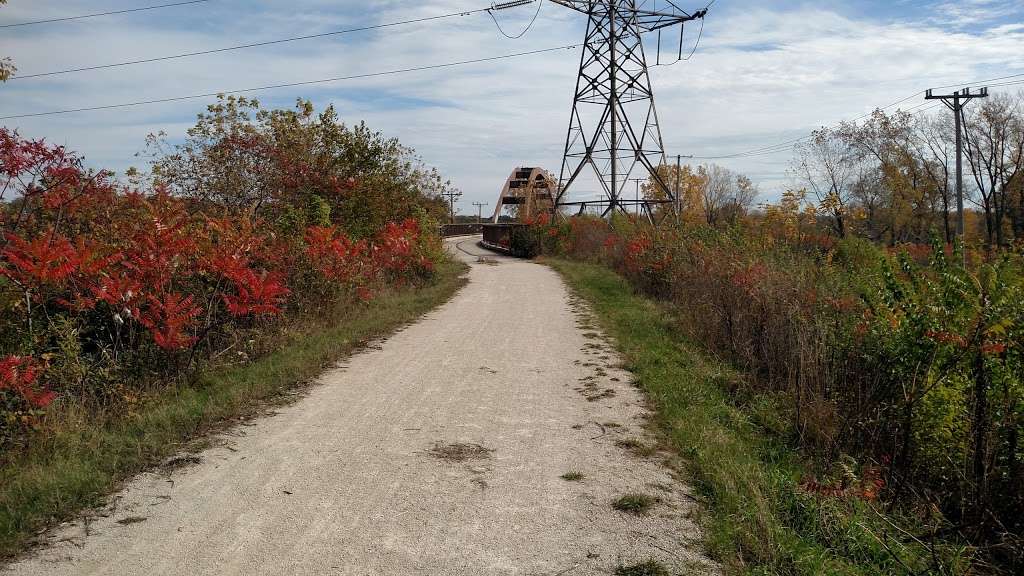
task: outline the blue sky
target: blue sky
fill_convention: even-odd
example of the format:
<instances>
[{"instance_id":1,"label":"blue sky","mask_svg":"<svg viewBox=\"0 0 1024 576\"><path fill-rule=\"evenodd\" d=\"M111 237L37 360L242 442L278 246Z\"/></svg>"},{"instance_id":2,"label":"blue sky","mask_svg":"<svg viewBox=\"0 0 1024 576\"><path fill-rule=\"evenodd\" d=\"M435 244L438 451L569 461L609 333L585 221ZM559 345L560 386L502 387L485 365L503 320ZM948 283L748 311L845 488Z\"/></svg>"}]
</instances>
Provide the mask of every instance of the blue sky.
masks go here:
<instances>
[{"instance_id":1,"label":"blue sky","mask_svg":"<svg viewBox=\"0 0 1024 576\"><path fill-rule=\"evenodd\" d=\"M717 1L711 9L699 48L691 61L651 70L668 155L720 156L764 147L804 135L811 129L858 116L932 86L1024 73L1024 0L866 0L857 2ZM460 207L468 214L474 201L493 202L510 171L517 165L537 165L558 171L578 61L578 52L563 51L482 64L254 94L267 106L290 106L298 96L312 99L319 107L333 102L346 122L364 121L414 148L466 192ZM10 82L0 86L0 116L154 99L435 64L573 44L582 41L584 17L546 2L535 27L519 41L501 37L486 14L158 63ZM0 29L0 54L14 57L21 75L263 41L486 7L483 0L368 0L363 2L316 0L212 0L200 4L78 21ZM91 165L121 170L145 162L136 157L147 133L161 130L180 138L209 99L114 110L0 121L30 137L44 137L82 152ZM12 0L0 10L0 24L167 3L171 0ZM717 162L752 176L768 201L792 184L788 172L791 150ZM534 6L498 13L505 28L517 32L531 19ZM684 42L691 46L697 27L690 27ZM916 98L902 105L909 108L924 102Z\"/></svg>"}]
</instances>

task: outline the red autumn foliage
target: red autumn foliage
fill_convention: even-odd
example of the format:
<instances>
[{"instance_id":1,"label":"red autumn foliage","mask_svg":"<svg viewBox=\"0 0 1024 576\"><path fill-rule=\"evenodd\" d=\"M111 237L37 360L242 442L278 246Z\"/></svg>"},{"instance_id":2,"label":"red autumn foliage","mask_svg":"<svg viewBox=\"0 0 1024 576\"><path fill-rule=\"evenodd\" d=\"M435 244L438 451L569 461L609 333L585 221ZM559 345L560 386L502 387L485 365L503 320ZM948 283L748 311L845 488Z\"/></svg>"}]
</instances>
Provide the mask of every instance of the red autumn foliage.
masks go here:
<instances>
[{"instance_id":1,"label":"red autumn foliage","mask_svg":"<svg viewBox=\"0 0 1024 576\"><path fill-rule=\"evenodd\" d=\"M314 226L307 228L305 253L311 264L324 278L337 282L351 284L359 288L382 279L389 279L400 284L404 275L428 272L433 269L433 262L421 253L422 234L418 221L411 219L398 223L390 223L372 239L354 241L335 226L327 227ZM368 300L370 292L364 288L357 293L361 299Z\"/></svg>"},{"instance_id":2,"label":"red autumn foliage","mask_svg":"<svg viewBox=\"0 0 1024 576\"><path fill-rule=\"evenodd\" d=\"M373 256L375 265L385 271L394 272L403 272L409 269L414 263L412 256L420 233L419 225L417 221L410 219L400 223L389 223L386 227L378 236L373 244Z\"/></svg>"},{"instance_id":3,"label":"red autumn foliage","mask_svg":"<svg viewBox=\"0 0 1024 576\"><path fill-rule=\"evenodd\" d=\"M965 348L968 344L967 339L958 334L946 331L927 331L925 334L926 337L938 343L949 344L959 348Z\"/></svg>"},{"instance_id":4,"label":"red autumn foliage","mask_svg":"<svg viewBox=\"0 0 1024 576\"><path fill-rule=\"evenodd\" d=\"M180 362L168 362L187 350L216 352L256 337L264 330L305 306L317 309L329 297L368 302L382 289L423 278L432 270L439 251L436 237L425 233L415 218L387 223L366 238L354 239L342 224L281 229L249 209L175 196L159 185L142 191L113 182L107 172L87 172L78 157L61 148L19 138L15 132L0 128L0 327L9 338L0 338L0 353L29 350L29 355L0 357L0 390L38 410L47 407L54 395L38 384L59 371L60 361L42 364L32 357L54 358L50 342L57 338L77 338L88 361L104 367L96 374L113 373L133 361L145 362L144 372L150 374L180 370ZM319 168L274 150L265 139L232 134L217 144L223 153L243 156L281 186L308 187L331 194L345 194L359 186L357 178L322 175ZM4 423L4 404L0 402L0 445L12 438ZM296 169L273 174L273 167L283 162ZM3 192L13 193L18 203L4 203ZM273 202L292 197L288 190ZM203 359L192 352L190 361Z\"/></svg>"},{"instance_id":5,"label":"red autumn foliage","mask_svg":"<svg viewBox=\"0 0 1024 576\"><path fill-rule=\"evenodd\" d=\"M305 251L314 269L321 273L327 279L339 282L349 282L358 276L364 263L368 244L364 241L353 241L335 226L324 227L314 226L308 228L306 232L306 246Z\"/></svg>"},{"instance_id":6,"label":"red autumn foliage","mask_svg":"<svg viewBox=\"0 0 1024 576\"><path fill-rule=\"evenodd\" d=\"M150 330L156 344L166 350L176 350L188 347L195 343L196 338L185 333L194 326L195 319L203 311L194 304L194 297L190 295L186 296L173 293L165 293L158 296L149 296L147 310L142 314L139 320L144 326Z\"/></svg>"},{"instance_id":7,"label":"red autumn foliage","mask_svg":"<svg viewBox=\"0 0 1024 576\"><path fill-rule=\"evenodd\" d=\"M731 281L734 286L741 289L747 293L752 294L756 288L763 282L768 273L767 266L762 262L758 262L751 264L737 266L737 270L731 275Z\"/></svg>"},{"instance_id":8,"label":"red autumn foliage","mask_svg":"<svg viewBox=\"0 0 1024 576\"><path fill-rule=\"evenodd\" d=\"M0 274L23 286L38 286L62 282L70 276L75 269L77 257L74 247L67 239L49 234L44 234L32 240L25 240L13 233L4 235L8 245L0 251L0 256L8 265L0 269Z\"/></svg>"},{"instance_id":9,"label":"red autumn foliage","mask_svg":"<svg viewBox=\"0 0 1024 576\"><path fill-rule=\"evenodd\" d=\"M282 313L280 306L290 291L284 284L280 274L267 272L259 274L246 266L227 277L234 283L237 294L224 294L223 299L230 313L236 316L263 314L278 314Z\"/></svg>"},{"instance_id":10,"label":"red autumn foliage","mask_svg":"<svg viewBox=\"0 0 1024 576\"><path fill-rule=\"evenodd\" d=\"M56 396L53 392L47 390L37 385L37 380L42 369L36 361L30 358L14 356L8 356L0 359L0 393L7 392L12 393L27 403L30 408L43 409L53 402Z\"/></svg>"},{"instance_id":11,"label":"red autumn foliage","mask_svg":"<svg viewBox=\"0 0 1024 576\"><path fill-rule=\"evenodd\" d=\"M804 478L799 485L801 490L806 493L825 498L856 498L871 502L876 501L886 484L882 474L882 469L876 466L869 466L864 469L858 478L822 482L815 478Z\"/></svg>"}]
</instances>

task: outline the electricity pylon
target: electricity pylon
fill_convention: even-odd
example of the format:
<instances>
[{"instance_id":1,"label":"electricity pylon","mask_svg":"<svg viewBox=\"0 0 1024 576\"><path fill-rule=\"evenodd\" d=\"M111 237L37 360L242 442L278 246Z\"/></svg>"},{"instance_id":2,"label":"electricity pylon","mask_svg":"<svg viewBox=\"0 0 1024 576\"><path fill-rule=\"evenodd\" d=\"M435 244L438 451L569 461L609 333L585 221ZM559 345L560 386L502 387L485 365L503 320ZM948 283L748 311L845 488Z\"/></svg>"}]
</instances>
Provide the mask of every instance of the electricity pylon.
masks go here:
<instances>
[{"instance_id":1,"label":"electricity pylon","mask_svg":"<svg viewBox=\"0 0 1024 576\"><path fill-rule=\"evenodd\" d=\"M603 208L602 216L606 216L616 210L627 212L624 204L641 204L650 217L652 203L675 204L675 194L658 174L657 166L665 162L665 152L641 35L705 17L706 9L690 14L679 9L669 1L670 10L646 9L646 1L627 0L549 0L554 3L588 15L588 25L579 70L560 176L556 207L578 205L580 214L590 206ZM665 196L665 200L647 200L632 202L622 198L623 188L638 163L642 166ZM567 201L567 194L588 165L592 167L604 195L605 200L573 202Z\"/></svg>"}]
</instances>

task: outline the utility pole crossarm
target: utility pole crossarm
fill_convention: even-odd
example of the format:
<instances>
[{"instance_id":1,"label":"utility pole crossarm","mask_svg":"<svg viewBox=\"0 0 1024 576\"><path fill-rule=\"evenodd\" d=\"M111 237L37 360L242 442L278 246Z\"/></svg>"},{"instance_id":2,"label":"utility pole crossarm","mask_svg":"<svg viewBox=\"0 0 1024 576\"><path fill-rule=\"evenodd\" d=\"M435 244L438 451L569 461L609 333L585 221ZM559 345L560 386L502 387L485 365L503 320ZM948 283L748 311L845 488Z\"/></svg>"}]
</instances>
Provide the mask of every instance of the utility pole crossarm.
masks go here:
<instances>
[{"instance_id":1,"label":"utility pole crossarm","mask_svg":"<svg viewBox=\"0 0 1024 576\"><path fill-rule=\"evenodd\" d=\"M479 225L482 221L482 209L488 205L488 203L476 202L472 202L473 205L478 208L478 215L477 222Z\"/></svg>"},{"instance_id":2,"label":"utility pole crossarm","mask_svg":"<svg viewBox=\"0 0 1024 576\"><path fill-rule=\"evenodd\" d=\"M931 89L927 90L925 100L939 100L955 113L959 114L961 106L969 100L988 97L988 88L983 88L978 92L972 92L970 88L965 88L951 94L941 95L935 95Z\"/></svg>"},{"instance_id":3,"label":"utility pole crossarm","mask_svg":"<svg viewBox=\"0 0 1024 576\"><path fill-rule=\"evenodd\" d=\"M691 15L684 13L679 14L667 12L660 12L638 9L633 11L636 16L636 21L641 31L649 32L695 20L704 18L707 12L706 10L698 11Z\"/></svg>"},{"instance_id":4,"label":"utility pole crossarm","mask_svg":"<svg viewBox=\"0 0 1024 576\"><path fill-rule=\"evenodd\" d=\"M551 2L579 12L585 14L590 14L596 2L592 1L576 0L548 0Z\"/></svg>"},{"instance_id":5,"label":"utility pole crossarm","mask_svg":"<svg viewBox=\"0 0 1024 576\"><path fill-rule=\"evenodd\" d=\"M703 18L708 10L701 10L691 14L679 10L667 11L657 11L634 8L623 7L618 10L627 17L632 16L637 27L643 32L649 32ZM549 0L551 2L584 14L591 15L597 10L605 10L609 2L604 1L568 0Z\"/></svg>"},{"instance_id":6,"label":"utility pole crossarm","mask_svg":"<svg viewBox=\"0 0 1024 576\"><path fill-rule=\"evenodd\" d=\"M988 88L981 88L979 92L974 92L969 88L963 88L965 89L946 95L936 95L932 89L927 89L925 99L928 100L945 100L957 97L961 99L965 99L984 98L988 97Z\"/></svg>"}]
</instances>

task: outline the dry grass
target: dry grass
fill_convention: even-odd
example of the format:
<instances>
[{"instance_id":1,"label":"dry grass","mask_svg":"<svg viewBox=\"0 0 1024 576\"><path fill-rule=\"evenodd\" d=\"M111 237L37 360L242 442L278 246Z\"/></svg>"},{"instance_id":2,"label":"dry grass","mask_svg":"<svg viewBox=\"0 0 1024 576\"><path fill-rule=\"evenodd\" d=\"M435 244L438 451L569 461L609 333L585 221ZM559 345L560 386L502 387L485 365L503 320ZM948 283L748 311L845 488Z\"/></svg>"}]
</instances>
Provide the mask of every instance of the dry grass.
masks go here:
<instances>
[{"instance_id":1,"label":"dry grass","mask_svg":"<svg viewBox=\"0 0 1024 576\"><path fill-rule=\"evenodd\" d=\"M462 462L470 460L478 460L490 458L491 454L494 451L474 443L460 443L446 444L438 442L431 449L427 451L428 454L439 459L456 462Z\"/></svg>"},{"instance_id":2,"label":"dry grass","mask_svg":"<svg viewBox=\"0 0 1024 576\"><path fill-rule=\"evenodd\" d=\"M616 445L620 447L628 450L634 454L641 457L648 457L656 453L657 449L657 446L648 445L637 439L633 438L626 439L617 440Z\"/></svg>"}]
</instances>

